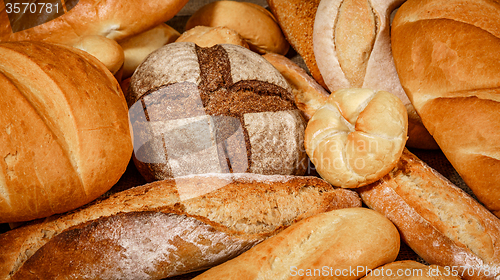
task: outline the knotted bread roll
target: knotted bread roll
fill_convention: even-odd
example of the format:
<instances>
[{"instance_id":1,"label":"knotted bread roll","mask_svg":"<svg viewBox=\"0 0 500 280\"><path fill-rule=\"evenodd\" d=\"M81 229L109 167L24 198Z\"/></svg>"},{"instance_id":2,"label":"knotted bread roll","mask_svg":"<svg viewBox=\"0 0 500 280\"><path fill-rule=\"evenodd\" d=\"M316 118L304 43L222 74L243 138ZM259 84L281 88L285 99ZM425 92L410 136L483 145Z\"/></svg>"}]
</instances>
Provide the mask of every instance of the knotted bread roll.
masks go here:
<instances>
[{"instance_id":1,"label":"knotted bread roll","mask_svg":"<svg viewBox=\"0 0 500 280\"><path fill-rule=\"evenodd\" d=\"M404 105L396 96L384 91L376 91L369 89L343 89L332 93L325 105L318 109L308 123L305 133L305 145L306 151L321 176L333 185L348 188L356 188L374 182L389 172L396 164L403 151L407 136L408 121Z\"/></svg>"}]
</instances>

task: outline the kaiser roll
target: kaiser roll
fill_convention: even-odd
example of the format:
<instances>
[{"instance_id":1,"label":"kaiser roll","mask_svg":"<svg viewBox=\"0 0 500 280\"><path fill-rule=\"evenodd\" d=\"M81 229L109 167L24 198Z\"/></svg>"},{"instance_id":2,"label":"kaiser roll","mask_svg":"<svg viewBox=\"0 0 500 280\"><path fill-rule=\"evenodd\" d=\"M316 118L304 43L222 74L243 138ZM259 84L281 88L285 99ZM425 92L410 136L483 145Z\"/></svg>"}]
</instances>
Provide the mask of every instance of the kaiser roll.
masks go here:
<instances>
[{"instance_id":1,"label":"kaiser roll","mask_svg":"<svg viewBox=\"0 0 500 280\"><path fill-rule=\"evenodd\" d=\"M309 121L305 133L305 148L318 173L327 181L336 186L347 188L356 188L377 181L395 167L403 151L406 142L408 125L407 116L403 103L395 96L387 92L355 88L339 90L332 93L323 106L316 110L313 116Z\"/></svg>"},{"instance_id":2,"label":"kaiser roll","mask_svg":"<svg viewBox=\"0 0 500 280\"><path fill-rule=\"evenodd\" d=\"M109 71L95 58L80 50L64 46L38 42L10 42L0 44L0 108L0 192L0 223L25 221L71 210L95 199L113 186L125 171L132 153L132 147L126 102L117 82Z\"/></svg>"},{"instance_id":3,"label":"kaiser roll","mask_svg":"<svg viewBox=\"0 0 500 280\"><path fill-rule=\"evenodd\" d=\"M392 27L392 49L396 66L402 85L426 127L433 136L448 159L480 201L500 217L500 23L500 2L491 0L468 1L464 0L443 1L437 0L409 0L403 4L396 14Z\"/></svg>"},{"instance_id":4,"label":"kaiser roll","mask_svg":"<svg viewBox=\"0 0 500 280\"><path fill-rule=\"evenodd\" d=\"M261 56L243 47L230 44L218 45L208 48L203 48L189 42L176 42L167 45L152 53L137 69L131 79L128 96L133 99L129 110L134 133L134 159L139 170L148 181L190 174L210 173L245 172L264 174L300 175L305 172L306 156L303 146L305 122L295 104L288 83L278 71Z\"/></svg>"}]
</instances>

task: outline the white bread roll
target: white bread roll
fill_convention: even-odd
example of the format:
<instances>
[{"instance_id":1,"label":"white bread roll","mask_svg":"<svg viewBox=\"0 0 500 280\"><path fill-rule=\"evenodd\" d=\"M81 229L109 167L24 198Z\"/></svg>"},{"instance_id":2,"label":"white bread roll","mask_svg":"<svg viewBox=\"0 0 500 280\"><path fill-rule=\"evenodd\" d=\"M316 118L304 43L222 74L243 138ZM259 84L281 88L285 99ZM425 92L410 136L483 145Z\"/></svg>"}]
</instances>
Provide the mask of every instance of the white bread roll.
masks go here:
<instances>
[{"instance_id":1,"label":"white bread roll","mask_svg":"<svg viewBox=\"0 0 500 280\"><path fill-rule=\"evenodd\" d=\"M194 280L211 279L234 279L236 274L240 280L274 279L279 280L291 279L336 279L351 280L358 279L365 275L366 271L395 260L398 254L400 246L400 238L397 230L389 220L375 211L365 208L351 208L335 210L316 215L303 220L289 227L275 236L270 238L234 259L213 268L194 278Z\"/></svg>"},{"instance_id":2,"label":"white bread roll","mask_svg":"<svg viewBox=\"0 0 500 280\"><path fill-rule=\"evenodd\" d=\"M124 54L124 59L123 78L125 79L131 76L140 63L152 52L167 44L175 41L180 35L180 33L165 23L161 23L153 28L119 42L120 46L123 48Z\"/></svg>"},{"instance_id":3,"label":"white bread roll","mask_svg":"<svg viewBox=\"0 0 500 280\"><path fill-rule=\"evenodd\" d=\"M448 159L480 201L490 210L500 217L500 114L500 5L499 1L485 0L471 2L463 0L444 1L434 0L408 0L397 12L393 22L392 33L392 48L397 70L402 84L424 124L436 141Z\"/></svg>"},{"instance_id":4,"label":"white bread roll","mask_svg":"<svg viewBox=\"0 0 500 280\"><path fill-rule=\"evenodd\" d=\"M115 41L102 36L92 35L83 37L72 46L76 48L84 51L94 56L106 66L110 72L114 75L121 69L124 64L124 51L120 45Z\"/></svg>"},{"instance_id":5,"label":"white bread roll","mask_svg":"<svg viewBox=\"0 0 500 280\"><path fill-rule=\"evenodd\" d=\"M2 93L0 119L0 168L0 223L25 221L71 210L95 199L111 188L125 171L132 153L132 142L126 101L115 78L97 59L83 51L69 47L39 42L9 42L0 44L0 88Z\"/></svg>"},{"instance_id":6,"label":"white bread roll","mask_svg":"<svg viewBox=\"0 0 500 280\"><path fill-rule=\"evenodd\" d=\"M192 42L196 44L201 47L211 47L217 44L232 44L239 45L246 48L250 48L249 47L248 43L235 30L222 26L213 27L198 25L188 30L181 35L175 42Z\"/></svg>"},{"instance_id":7,"label":"white bread roll","mask_svg":"<svg viewBox=\"0 0 500 280\"><path fill-rule=\"evenodd\" d=\"M269 176L250 174L211 174L209 175L182 177L153 183L129 189L74 212L22 227L0 235L0 279L101 279L158 279L208 268L234 257L299 220L327 211L348 207L359 207L361 203L359 196L353 191L335 188L317 177Z\"/></svg>"},{"instance_id":8,"label":"white bread roll","mask_svg":"<svg viewBox=\"0 0 500 280\"><path fill-rule=\"evenodd\" d=\"M390 16L393 10L402 4L405 0L376 0L372 1L360 0L322 0L319 5L314 24L313 43L314 51L319 69L329 90L333 91L344 88L368 88L390 92L400 98L407 110L409 126L409 137L407 145L411 147L429 149L438 149L436 143L423 126L419 117L400 83L391 52L390 29Z\"/></svg>"},{"instance_id":9,"label":"white bread roll","mask_svg":"<svg viewBox=\"0 0 500 280\"><path fill-rule=\"evenodd\" d=\"M172 18L189 0L164 0L154 1L132 0L128 1L114 0L109 1L87 0L79 0L74 8L74 1L62 1L66 4L58 5L59 14L57 18L55 4L50 11L46 6L42 11L38 4L38 13L11 13L10 16L15 15L16 19L10 22L6 9L0 9L0 41L22 41L26 40L37 41L43 41L73 46L79 43L86 36L100 36L117 41L123 40L152 28ZM87 50L94 56L107 58L117 56L112 52L106 55L102 55L103 50L99 46L103 41L96 40L97 45L93 47L87 46ZM44 22L52 17L55 19Z\"/></svg>"},{"instance_id":10,"label":"white bread roll","mask_svg":"<svg viewBox=\"0 0 500 280\"><path fill-rule=\"evenodd\" d=\"M454 185L407 150L405 150L396 168L377 182L357 190L367 206L383 214L395 224L399 231L403 240L421 257L430 264L434 264L449 268L465 279L498 279L500 275L500 220L469 195Z\"/></svg>"},{"instance_id":11,"label":"white bread roll","mask_svg":"<svg viewBox=\"0 0 500 280\"><path fill-rule=\"evenodd\" d=\"M262 6L248 2L226 1L215 1L202 7L191 16L185 26L186 31L198 25L213 27L224 26L234 30L246 40L252 50L261 54L272 52L285 55L289 49L289 45L273 15Z\"/></svg>"},{"instance_id":12,"label":"white bread roll","mask_svg":"<svg viewBox=\"0 0 500 280\"><path fill-rule=\"evenodd\" d=\"M406 112L403 104L396 96L384 91L376 91L369 89L343 89L332 93L325 104L316 111L306 126L304 143L306 152L322 178L336 186L347 188L357 188L374 182L382 177L394 168L400 157L405 145L408 125Z\"/></svg>"}]
</instances>

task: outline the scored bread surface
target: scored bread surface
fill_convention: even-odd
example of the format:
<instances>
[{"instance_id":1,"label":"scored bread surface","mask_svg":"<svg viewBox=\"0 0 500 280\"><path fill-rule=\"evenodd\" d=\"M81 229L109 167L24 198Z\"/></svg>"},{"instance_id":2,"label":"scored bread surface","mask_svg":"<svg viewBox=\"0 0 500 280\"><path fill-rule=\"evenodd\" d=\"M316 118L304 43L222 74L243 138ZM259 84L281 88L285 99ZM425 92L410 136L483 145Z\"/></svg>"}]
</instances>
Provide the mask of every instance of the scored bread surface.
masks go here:
<instances>
[{"instance_id":1,"label":"scored bread surface","mask_svg":"<svg viewBox=\"0 0 500 280\"><path fill-rule=\"evenodd\" d=\"M127 279L125 270L120 273L120 269L129 266L143 269L130 274L141 279L155 279L202 269L233 257L298 220L323 212L339 208L360 206L359 196L350 190L334 189L322 179L312 177L268 176L253 174L206 174L197 176L190 176L156 182L124 191L92 205L61 216L52 218L10 231L0 236L0 279L9 279L7 275L15 275L14 279L23 279L24 272L37 271L39 276L55 277L58 273L62 276L73 272L83 277L89 273L87 266L99 263L100 273L115 272ZM63 262L65 263L55 269L52 261ZM158 244L162 245L153 252L149 249ZM179 234L165 234L172 231ZM187 265L178 265L179 261Z\"/></svg>"}]
</instances>

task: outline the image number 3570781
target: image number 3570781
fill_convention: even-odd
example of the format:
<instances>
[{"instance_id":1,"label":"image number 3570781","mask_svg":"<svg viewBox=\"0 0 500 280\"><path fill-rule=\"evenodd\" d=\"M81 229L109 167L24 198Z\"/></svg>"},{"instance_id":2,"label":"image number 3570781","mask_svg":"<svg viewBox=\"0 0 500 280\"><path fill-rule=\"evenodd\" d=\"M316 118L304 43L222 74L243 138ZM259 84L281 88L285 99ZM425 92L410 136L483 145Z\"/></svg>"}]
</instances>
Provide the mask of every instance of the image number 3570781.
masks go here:
<instances>
[{"instance_id":1,"label":"image number 3570781","mask_svg":"<svg viewBox=\"0 0 500 280\"><path fill-rule=\"evenodd\" d=\"M12 31L14 33L28 29L45 23L55 19L58 17L63 15L71 10L78 4L79 0L3 0L4 8L3 13L7 13Z\"/></svg>"}]
</instances>

